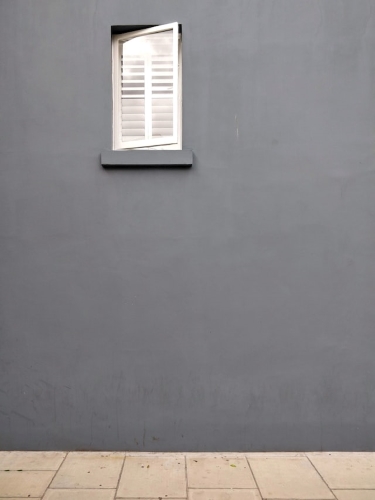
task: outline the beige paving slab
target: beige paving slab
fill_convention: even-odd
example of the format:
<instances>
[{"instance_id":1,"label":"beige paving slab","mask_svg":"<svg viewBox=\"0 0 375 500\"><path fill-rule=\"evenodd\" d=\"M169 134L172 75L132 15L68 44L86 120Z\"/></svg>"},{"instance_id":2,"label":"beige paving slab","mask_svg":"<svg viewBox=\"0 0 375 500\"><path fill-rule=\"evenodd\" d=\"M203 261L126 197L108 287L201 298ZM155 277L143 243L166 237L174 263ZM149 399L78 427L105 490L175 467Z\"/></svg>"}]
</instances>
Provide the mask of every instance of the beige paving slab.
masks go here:
<instances>
[{"instance_id":1,"label":"beige paving slab","mask_svg":"<svg viewBox=\"0 0 375 500\"><path fill-rule=\"evenodd\" d=\"M197 456L203 458L221 457L224 458L241 458L245 457L245 454L240 452L188 452L184 455L188 458L196 458Z\"/></svg>"},{"instance_id":2,"label":"beige paving slab","mask_svg":"<svg viewBox=\"0 0 375 500\"><path fill-rule=\"evenodd\" d=\"M117 497L122 498L156 498L160 497L167 498L186 498L186 492L185 461L183 457L137 457L127 456L117 492Z\"/></svg>"},{"instance_id":3,"label":"beige paving slab","mask_svg":"<svg viewBox=\"0 0 375 500\"><path fill-rule=\"evenodd\" d=\"M307 453L308 457L327 483L330 488L335 489L375 489L375 453L359 453L353 452L351 453Z\"/></svg>"},{"instance_id":4,"label":"beige paving slab","mask_svg":"<svg viewBox=\"0 0 375 500\"><path fill-rule=\"evenodd\" d=\"M84 488L88 489L95 488L116 488L125 456L125 453L83 452L70 452L66 458L60 469L57 473L50 487L55 489L68 488Z\"/></svg>"},{"instance_id":5,"label":"beige paving slab","mask_svg":"<svg viewBox=\"0 0 375 500\"><path fill-rule=\"evenodd\" d=\"M188 499L191 500L262 500L258 490L252 489L190 489Z\"/></svg>"},{"instance_id":6,"label":"beige paving slab","mask_svg":"<svg viewBox=\"0 0 375 500\"><path fill-rule=\"evenodd\" d=\"M226 458L219 455L211 455L211 457L203 457L196 455L197 456L187 458L187 466L188 484L189 488L197 488L201 489L210 488L246 488L250 489L257 487L245 457Z\"/></svg>"},{"instance_id":7,"label":"beige paving slab","mask_svg":"<svg viewBox=\"0 0 375 500\"><path fill-rule=\"evenodd\" d=\"M115 496L116 489L48 489L42 500L113 500Z\"/></svg>"},{"instance_id":8,"label":"beige paving slab","mask_svg":"<svg viewBox=\"0 0 375 500\"><path fill-rule=\"evenodd\" d=\"M306 457L271 457L255 458L249 458L249 462L263 498L280 500L284 499L313 500L329 500L335 498Z\"/></svg>"},{"instance_id":9,"label":"beige paving slab","mask_svg":"<svg viewBox=\"0 0 375 500\"><path fill-rule=\"evenodd\" d=\"M306 453L300 452L270 452L272 453L266 452L254 452L250 453L246 453L245 455L249 458L253 458L278 457L304 457Z\"/></svg>"},{"instance_id":10,"label":"beige paving slab","mask_svg":"<svg viewBox=\"0 0 375 500\"><path fill-rule=\"evenodd\" d=\"M375 500L375 490L335 490L333 491L337 499L338 500Z\"/></svg>"},{"instance_id":11,"label":"beige paving slab","mask_svg":"<svg viewBox=\"0 0 375 500\"><path fill-rule=\"evenodd\" d=\"M55 471L24 471L20 472L14 471L5 472L0 470L0 493L4 498L15 497L41 497L47 488L55 473Z\"/></svg>"},{"instance_id":12,"label":"beige paving slab","mask_svg":"<svg viewBox=\"0 0 375 500\"><path fill-rule=\"evenodd\" d=\"M184 460L185 453L179 452L136 452L130 451L132 452L126 452L126 456L139 457L161 457L174 458L178 458Z\"/></svg>"},{"instance_id":13,"label":"beige paving slab","mask_svg":"<svg viewBox=\"0 0 375 500\"><path fill-rule=\"evenodd\" d=\"M21 451L12 451L10 452L0 452L0 470L57 470L61 464L66 454L65 452L37 452L29 451L25 452Z\"/></svg>"}]
</instances>

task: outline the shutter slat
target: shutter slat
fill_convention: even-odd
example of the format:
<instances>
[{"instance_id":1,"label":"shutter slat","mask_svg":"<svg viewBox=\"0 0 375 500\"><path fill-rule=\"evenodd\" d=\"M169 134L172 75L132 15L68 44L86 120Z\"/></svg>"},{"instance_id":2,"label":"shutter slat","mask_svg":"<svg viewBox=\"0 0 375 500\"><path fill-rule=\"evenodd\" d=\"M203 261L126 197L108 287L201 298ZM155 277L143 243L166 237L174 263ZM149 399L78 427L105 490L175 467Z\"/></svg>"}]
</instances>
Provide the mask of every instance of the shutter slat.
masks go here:
<instances>
[{"instance_id":1,"label":"shutter slat","mask_svg":"<svg viewBox=\"0 0 375 500\"><path fill-rule=\"evenodd\" d=\"M122 131L122 135L125 136L144 136L144 128L139 128L141 129L123 129Z\"/></svg>"},{"instance_id":2,"label":"shutter slat","mask_svg":"<svg viewBox=\"0 0 375 500\"><path fill-rule=\"evenodd\" d=\"M153 129L153 137L167 137L173 135L173 127L169 127L171 128L163 129L161 128Z\"/></svg>"},{"instance_id":3,"label":"shutter slat","mask_svg":"<svg viewBox=\"0 0 375 500\"><path fill-rule=\"evenodd\" d=\"M128 112L137 113L143 112L144 114L144 104L134 104L134 101L144 101L144 96L136 96L126 97L122 96L122 102L121 109L124 111L128 110ZM133 110L135 111L130 111Z\"/></svg>"},{"instance_id":4,"label":"shutter slat","mask_svg":"<svg viewBox=\"0 0 375 500\"><path fill-rule=\"evenodd\" d=\"M157 117L159 121L168 121L172 119L173 118L173 114L172 112L170 113L153 113L153 120L157 119L155 118Z\"/></svg>"},{"instance_id":5,"label":"shutter slat","mask_svg":"<svg viewBox=\"0 0 375 500\"><path fill-rule=\"evenodd\" d=\"M163 98L154 98L153 101L153 107L154 109L157 108L156 111L165 112L173 112L173 106L171 105L164 104L158 101L162 101L165 99Z\"/></svg>"},{"instance_id":6,"label":"shutter slat","mask_svg":"<svg viewBox=\"0 0 375 500\"><path fill-rule=\"evenodd\" d=\"M123 113L122 116L122 121L127 120L127 121L136 122L140 121L144 122L144 116L143 116L140 114Z\"/></svg>"},{"instance_id":7,"label":"shutter slat","mask_svg":"<svg viewBox=\"0 0 375 500\"><path fill-rule=\"evenodd\" d=\"M129 84L130 81L132 83L130 84L140 83L144 85L144 79L133 79L127 78L129 79L122 79L121 82L123 84Z\"/></svg>"},{"instance_id":8,"label":"shutter slat","mask_svg":"<svg viewBox=\"0 0 375 500\"><path fill-rule=\"evenodd\" d=\"M122 119L122 123L124 128L130 128L134 127L135 128L139 128L144 127L144 120L140 119L134 120L129 120L129 117L127 116L123 116Z\"/></svg>"},{"instance_id":9,"label":"shutter slat","mask_svg":"<svg viewBox=\"0 0 375 500\"><path fill-rule=\"evenodd\" d=\"M153 120L153 128L163 128L161 129L173 128L173 125L172 120Z\"/></svg>"}]
</instances>

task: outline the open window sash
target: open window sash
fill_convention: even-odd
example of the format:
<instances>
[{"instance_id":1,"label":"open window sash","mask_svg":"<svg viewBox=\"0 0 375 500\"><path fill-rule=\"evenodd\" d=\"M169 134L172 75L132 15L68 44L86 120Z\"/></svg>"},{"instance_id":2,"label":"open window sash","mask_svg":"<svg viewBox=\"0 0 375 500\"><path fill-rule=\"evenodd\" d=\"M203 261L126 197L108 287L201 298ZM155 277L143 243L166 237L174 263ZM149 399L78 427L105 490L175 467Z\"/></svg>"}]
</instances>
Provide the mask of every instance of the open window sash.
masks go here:
<instances>
[{"instance_id":1,"label":"open window sash","mask_svg":"<svg viewBox=\"0 0 375 500\"><path fill-rule=\"evenodd\" d=\"M178 22L113 36L113 100L114 110L113 117L114 139L114 149L129 149L178 144L179 108L179 45Z\"/></svg>"}]
</instances>

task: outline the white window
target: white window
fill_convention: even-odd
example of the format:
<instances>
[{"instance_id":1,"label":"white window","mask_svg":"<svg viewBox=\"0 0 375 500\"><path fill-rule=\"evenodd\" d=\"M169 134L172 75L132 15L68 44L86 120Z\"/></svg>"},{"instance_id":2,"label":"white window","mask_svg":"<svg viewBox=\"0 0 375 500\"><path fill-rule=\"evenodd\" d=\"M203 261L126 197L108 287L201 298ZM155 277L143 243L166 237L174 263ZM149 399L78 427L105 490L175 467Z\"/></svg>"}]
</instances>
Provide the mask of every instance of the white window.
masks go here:
<instances>
[{"instance_id":1,"label":"white window","mask_svg":"<svg viewBox=\"0 0 375 500\"><path fill-rule=\"evenodd\" d=\"M113 74L113 149L153 148L158 149L181 149L181 39L179 33L178 22L113 36L112 40Z\"/></svg>"}]
</instances>

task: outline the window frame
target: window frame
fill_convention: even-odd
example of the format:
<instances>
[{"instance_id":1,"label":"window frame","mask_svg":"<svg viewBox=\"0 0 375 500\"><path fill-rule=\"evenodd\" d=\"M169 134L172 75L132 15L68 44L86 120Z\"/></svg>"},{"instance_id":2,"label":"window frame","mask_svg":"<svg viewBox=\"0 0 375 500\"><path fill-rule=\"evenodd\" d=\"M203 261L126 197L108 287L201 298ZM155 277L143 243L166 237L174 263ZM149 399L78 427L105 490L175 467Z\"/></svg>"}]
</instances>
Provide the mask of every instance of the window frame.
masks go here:
<instances>
[{"instance_id":1,"label":"window frame","mask_svg":"<svg viewBox=\"0 0 375 500\"><path fill-rule=\"evenodd\" d=\"M161 149L182 149L182 81L181 74L182 70L181 57L181 37L178 22L148 28L119 34L112 36L112 80L113 102L113 150ZM166 138L147 139L127 142L122 141L121 116L121 66L120 43L130 40L137 37L159 32L173 30L173 87L174 91L173 96L173 135ZM145 120L151 120L151 116L147 117L145 115Z\"/></svg>"}]
</instances>

